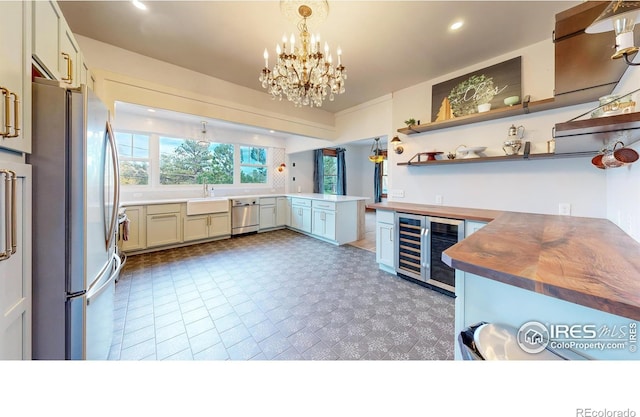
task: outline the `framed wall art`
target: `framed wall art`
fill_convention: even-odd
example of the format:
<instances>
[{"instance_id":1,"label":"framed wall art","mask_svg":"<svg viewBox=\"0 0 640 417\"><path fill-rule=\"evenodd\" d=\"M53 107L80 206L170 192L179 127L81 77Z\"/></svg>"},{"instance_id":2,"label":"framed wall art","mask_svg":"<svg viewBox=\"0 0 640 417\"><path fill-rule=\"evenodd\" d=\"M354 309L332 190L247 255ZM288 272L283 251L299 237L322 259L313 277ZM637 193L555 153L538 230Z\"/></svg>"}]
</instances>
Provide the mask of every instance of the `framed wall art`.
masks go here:
<instances>
[{"instance_id":1,"label":"framed wall art","mask_svg":"<svg viewBox=\"0 0 640 417\"><path fill-rule=\"evenodd\" d=\"M446 120L502 107L506 107L520 103L522 95L521 78L521 56L502 62L432 86L432 100L431 121L437 121Z\"/></svg>"}]
</instances>

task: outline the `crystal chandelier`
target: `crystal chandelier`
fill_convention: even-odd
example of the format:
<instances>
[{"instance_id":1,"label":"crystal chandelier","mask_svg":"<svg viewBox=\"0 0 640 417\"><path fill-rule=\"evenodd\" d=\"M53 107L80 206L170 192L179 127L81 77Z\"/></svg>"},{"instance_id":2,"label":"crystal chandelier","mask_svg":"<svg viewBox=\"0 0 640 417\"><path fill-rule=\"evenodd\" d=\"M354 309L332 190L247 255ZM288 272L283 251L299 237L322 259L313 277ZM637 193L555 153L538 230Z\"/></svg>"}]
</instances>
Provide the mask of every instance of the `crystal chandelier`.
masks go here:
<instances>
[{"instance_id":1,"label":"crystal chandelier","mask_svg":"<svg viewBox=\"0 0 640 417\"><path fill-rule=\"evenodd\" d=\"M259 78L263 88L267 89L274 99L282 100L283 95L297 107L307 106L314 107L320 107L324 99L328 96L330 101L334 100L336 94L341 94L345 92L344 82L347 77L344 67L341 62L341 49L337 48L337 66L333 67L333 60L327 43L324 44L324 54L321 50L319 35L310 35L307 26L307 21L314 13L310 5L313 1L308 1L297 8L297 15L301 20L298 25L300 33L298 44L292 33L287 45L286 34L282 40L282 45L278 44L276 48L277 58L273 69L269 69L269 56L266 48L264 52L265 65ZM320 6L319 14L326 14L328 7L326 1L321 1Z\"/></svg>"}]
</instances>

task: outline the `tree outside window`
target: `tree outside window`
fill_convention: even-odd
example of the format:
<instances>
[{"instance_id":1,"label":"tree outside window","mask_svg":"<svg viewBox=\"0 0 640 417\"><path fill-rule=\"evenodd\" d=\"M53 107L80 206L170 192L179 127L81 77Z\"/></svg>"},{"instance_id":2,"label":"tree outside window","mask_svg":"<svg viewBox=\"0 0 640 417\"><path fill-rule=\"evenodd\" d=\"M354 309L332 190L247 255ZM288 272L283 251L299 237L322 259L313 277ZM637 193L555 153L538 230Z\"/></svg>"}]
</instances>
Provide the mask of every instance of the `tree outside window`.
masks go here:
<instances>
[{"instance_id":1,"label":"tree outside window","mask_svg":"<svg viewBox=\"0 0 640 417\"><path fill-rule=\"evenodd\" d=\"M258 147L240 146L240 182L243 184L263 184L267 183L267 176L268 172L267 167L267 148Z\"/></svg>"},{"instance_id":2,"label":"tree outside window","mask_svg":"<svg viewBox=\"0 0 640 417\"><path fill-rule=\"evenodd\" d=\"M115 136L119 159L120 181L122 185L149 185L149 168L150 164L149 153L149 136L122 132L115 132Z\"/></svg>"},{"instance_id":3,"label":"tree outside window","mask_svg":"<svg viewBox=\"0 0 640 417\"><path fill-rule=\"evenodd\" d=\"M337 195L337 182L338 178L337 167L337 154L335 150L331 149L323 149L323 166L324 170L323 183L323 193L328 194Z\"/></svg>"},{"instance_id":4,"label":"tree outside window","mask_svg":"<svg viewBox=\"0 0 640 417\"><path fill-rule=\"evenodd\" d=\"M159 137L160 157L160 185L200 184L205 181L210 184L233 184L233 174L234 166L233 159L234 149L233 145L216 143L202 143L194 140L164 137Z\"/></svg>"}]
</instances>

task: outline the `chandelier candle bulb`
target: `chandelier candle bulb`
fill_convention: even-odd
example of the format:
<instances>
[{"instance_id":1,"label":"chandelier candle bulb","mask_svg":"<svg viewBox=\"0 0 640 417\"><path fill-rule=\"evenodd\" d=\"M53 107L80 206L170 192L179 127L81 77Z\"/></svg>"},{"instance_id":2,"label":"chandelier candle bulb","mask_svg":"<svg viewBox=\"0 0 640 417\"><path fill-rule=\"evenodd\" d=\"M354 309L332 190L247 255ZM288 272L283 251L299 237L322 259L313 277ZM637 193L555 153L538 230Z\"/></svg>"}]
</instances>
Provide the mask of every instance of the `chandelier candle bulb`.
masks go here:
<instances>
[{"instance_id":1,"label":"chandelier candle bulb","mask_svg":"<svg viewBox=\"0 0 640 417\"><path fill-rule=\"evenodd\" d=\"M265 67L267 68L269 67L268 62L268 52L266 48L265 48L263 56L265 60Z\"/></svg>"},{"instance_id":2,"label":"chandelier candle bulb","mask_svg":"<svg viewBox=\"0 0 640 417\"><path fill-rule=\"evenodd\" d=\"M295 36L293 32L287 41L287 35L283 36L282 43L276 45L277 57L273 69L268 69L268 55L265 51L265 67L262 71L259 79L263 86L274 99L282 100L283 96L297 107L307 106L314 107L321 107L323 102L327 97L331 102L335 95L345 93L344 83L347 78L346 68L342 64L341 58L342 50L338 47L338 65L334 67L328 43L324 41L324 53L322 53L319 34L310 35L307 25L307 20L317 11L317 16L324 16L328 10L327 0L319 2L319 10L312 10L311 6L303 4L297 8L297 16L301 18L298 26L300 39L297 46ZM291 43L288 48L287 42Z\"/></svg>"}]
</instances>

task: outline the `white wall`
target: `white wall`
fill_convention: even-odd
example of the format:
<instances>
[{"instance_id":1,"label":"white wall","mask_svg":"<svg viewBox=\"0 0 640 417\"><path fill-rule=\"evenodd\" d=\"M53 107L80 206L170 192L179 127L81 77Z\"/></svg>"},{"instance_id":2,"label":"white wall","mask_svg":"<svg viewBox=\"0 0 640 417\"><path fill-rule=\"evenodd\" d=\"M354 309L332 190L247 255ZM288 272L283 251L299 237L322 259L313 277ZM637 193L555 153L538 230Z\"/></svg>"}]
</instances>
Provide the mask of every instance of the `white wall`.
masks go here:
<instances>
[{"instance_id":1,"label":"white wall","mask_svg":"<svg viewBox=\"0 0 640 417\"><path fill-rule=\"evenodd\" d=\"M336 136L334 115L320 109L296 108L286 101L273 101L268 94L224 81L122 49L76 34L75 36L96 80L96 92L108 106L112 108L114 101L120 101L155 107L217 119L266 128L299 135L334 140Z\"/></svg>"},{"instance_id":2,"label":"white wall","mask_svg":"<svg viewBox=\"0 0 640 417\"><path fill-rule=\"evenodd\" d=\"M314 162L313 151L305 151L287 155L289 163L286 165L289 167L288 182L288 192L293 193L301 192L302 193L313 193L313 178Z\"/></svg>"},{"instance_id":3,"label":"white wall","mask_svg":"<svg viewBox=\"0 0 640 417\"><path fill-rule=\"evenodd\" d=\"M399 135L404 143L404 154L389 153L389 171L390 200L435 205L436 196L442 196L444 205L484 208L551 214L557 214L559 203L570 203L572 216L605 217L607 212L605 199L596 197L606 194L606 173L592 167L589 158L547 160L541 161L501 162L438 166L397 166L397 162L406 162L417 153L435 150L444 152L453 151L460 145L487 147L486 156L503 155L502 144L507 138L508 129L512 124L525 126L524 139L532 144L531 153L546 152L546 143L552 136L552 126L568 120L596 106L592 103L583 105L478 123L407 136ZM522 56L522 74L523 95L531 95L532 101L553 97L554 48L550 39L522 49L394 93L392 104L393 125L395 129L404 127L403 121L412 117L425 123L430 120L432 85L517 56ZM358 116L365 120L370 120L369 109L364 107ZM353 112L351 118L358 118Z\"/></svg>"},{"instance_id":4,"label":"white wall","mask_svg":"<svg viewBox=\"0 0 640 417\"><path fill-rule=\"evenodd\" d=\"M640 162L615 169L606 169L606 195L593 198L606 198L607 206L606 218L615 223L635 240L640 242ZM623 94L628 93L640 87L640 69L633 67L627 71L614 93ZM630 147L640 153L640 134L636 130L627 132L625 136L620 138L626 145L633 143ZM636 103L640 101L640 94L634 96ZM639 110L640 104L637 104L635 111ZM636 56L636 62L640 59Z\"/></svg>"}]
</instances>

